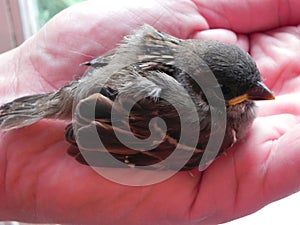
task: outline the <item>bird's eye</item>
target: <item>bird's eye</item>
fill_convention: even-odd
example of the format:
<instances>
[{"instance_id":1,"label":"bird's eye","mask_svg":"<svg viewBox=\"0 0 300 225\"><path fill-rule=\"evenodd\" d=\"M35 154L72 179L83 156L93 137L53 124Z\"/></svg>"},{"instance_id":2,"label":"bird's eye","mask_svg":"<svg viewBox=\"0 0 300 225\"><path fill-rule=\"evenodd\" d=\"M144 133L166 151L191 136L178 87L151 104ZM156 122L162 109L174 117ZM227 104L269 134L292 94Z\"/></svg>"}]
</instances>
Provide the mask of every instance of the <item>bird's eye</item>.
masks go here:
<instances>
[{"instance_id":1,"label":"bird's eye","mask_svg":"<svg viewBox=\"0 0 300 225\"><path fill-rule=\"evenodd\" d=\"M230 95L232 91L230 87L224 86L220 89L222 89L223 95Z\"/></svg>"}]
</instances>

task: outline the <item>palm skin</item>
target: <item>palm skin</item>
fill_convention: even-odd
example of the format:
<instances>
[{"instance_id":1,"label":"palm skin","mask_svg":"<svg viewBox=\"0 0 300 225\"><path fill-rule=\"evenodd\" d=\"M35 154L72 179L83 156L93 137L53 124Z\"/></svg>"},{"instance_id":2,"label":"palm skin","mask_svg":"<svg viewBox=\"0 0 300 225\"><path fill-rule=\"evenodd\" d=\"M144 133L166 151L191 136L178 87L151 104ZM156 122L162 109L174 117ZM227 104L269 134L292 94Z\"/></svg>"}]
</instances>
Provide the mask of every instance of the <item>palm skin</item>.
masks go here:
<instances>
[{"instance_id":1,"label":"palm skin","mask_svg":"<svg viewBox=\"0 0 300 225\"><path fill-rule=\"evenodd\" d=\"M67 144L64 140L64 132L65 122L44 120L32 126L0 134L0 216L1 220L18 220L36 222L95 224L99 223L104 224L213 224L220 223L252 213L267 204L300 190L300 181L297 176L300 169L300 128L299 124L300 106L300 81L297 77L300 71L298 60L300 56L300 35L298 25L300 21L299 3L291 1L280 6L278 2L264 0L246 5L241 1L165 1L161 2L152 0L145 3L134 1L112 1L111 5L104 5L99 1L88 1L67 10L52 20L36 35L21 46L0 56L1 95L0 104L22 95L45 92L57 89L84 72L85 68L77 65L94 57L103 54L115 46L125 34L144 23L148 23L163 31L182 38L216 39L237 44L251 53L265 79L265 83L275 92L278 99L259 103L259 114L247 138L235 146L219 158L204 172L193 171L193 176L188 172L181 172L164 182L149 186L136 187L126 186L111 182L100 176L88 167L80 164L66 154ZM254 16L259 12L261 17Z\"/></svg>"}]
</instances>

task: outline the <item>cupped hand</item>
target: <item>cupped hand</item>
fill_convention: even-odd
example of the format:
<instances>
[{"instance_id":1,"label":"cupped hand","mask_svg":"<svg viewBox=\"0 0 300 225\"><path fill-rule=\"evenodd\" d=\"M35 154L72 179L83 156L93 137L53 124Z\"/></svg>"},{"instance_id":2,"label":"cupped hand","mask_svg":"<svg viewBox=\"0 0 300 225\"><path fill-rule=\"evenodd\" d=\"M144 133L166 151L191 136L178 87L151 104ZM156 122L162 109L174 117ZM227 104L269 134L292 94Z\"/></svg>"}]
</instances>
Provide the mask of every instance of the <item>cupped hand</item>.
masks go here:
<instances>
[{"instance_id":1,"label":"cupped hand","mask_svg":"<svg viewBox=\"0 0 300 225\"><path fill-rule=\"evenodd\" d=\"M300 57L300 3L296 1L285 2L266 0L253 2L233 1L190 1L186 0L174 1L122 1L112 0L108 2L98 1L87 1L63 11L42 28L40 32L19 47L0 56L0 104L26 94L48 92L61 87L84 73L85 68L78 65L102 54L117 46L122 37L146 22L160 30L181 38L215 39L236 44L248 51L256 61L266 83L275 93L277 97L275 101L259 102L259 114L248 136L219 158L204 172L180 172L166 181L153 185L136 187L120 185L102 177L89 167L79 164L71 157L66 154L67 144L64 140L64 128L67 122L44 120L31 126L8 132L1 132L0 149L0 219L33 222L93 224L215 224L225 222L252 213L267 204L300 190L300 181L297 176L300 169L300 127L299 123L300 107L299 101L300 95L300 65L297 61Z\"/></svg>"}]
</instances>

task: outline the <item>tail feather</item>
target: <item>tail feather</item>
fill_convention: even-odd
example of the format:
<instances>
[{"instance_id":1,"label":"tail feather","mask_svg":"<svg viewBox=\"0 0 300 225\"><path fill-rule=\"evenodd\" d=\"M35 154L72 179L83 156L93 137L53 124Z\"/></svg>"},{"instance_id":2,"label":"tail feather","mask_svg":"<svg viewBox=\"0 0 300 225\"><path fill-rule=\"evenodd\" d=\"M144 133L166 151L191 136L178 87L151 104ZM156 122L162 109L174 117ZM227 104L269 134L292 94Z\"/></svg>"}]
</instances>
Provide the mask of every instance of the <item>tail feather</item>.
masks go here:
<instances>
[{"instance_id":1,"label":"tail feather","mask_svg":"<svg viewBox=\"0 0 300 225\"><path fill-rule=\"evenodd\" d=\"M50 105L48 104L50 95L48 94L38 94L36 95L32 95L19 98L13 101L0 106L0 130L9 130L19 128L30 125L46 117L51 113L54 114L52 106L52 113L49 109Z\"/></svg>"}]
</instances>

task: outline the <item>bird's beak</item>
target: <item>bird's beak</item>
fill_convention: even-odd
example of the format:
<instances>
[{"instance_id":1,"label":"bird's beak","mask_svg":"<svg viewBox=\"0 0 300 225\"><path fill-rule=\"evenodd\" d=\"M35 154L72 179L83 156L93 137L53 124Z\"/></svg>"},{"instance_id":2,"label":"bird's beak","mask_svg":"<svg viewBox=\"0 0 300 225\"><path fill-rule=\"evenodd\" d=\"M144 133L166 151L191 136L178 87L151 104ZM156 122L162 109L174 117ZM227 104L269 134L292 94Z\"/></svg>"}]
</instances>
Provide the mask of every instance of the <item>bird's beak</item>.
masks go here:
<instances>
[{"instance_id":1,"label":"bird's beak","mask_svg":"<svg viewBox=\"0 0 300 225\"><path fill-rule=\"evenodd\" d=\"M228 103L228 105L233 106L247 100L271 100L275 99L275 97L271 90L262 82L257 82L257 85L252 88L242 95L229 100Z\"/></svg>"}]
</instances>

